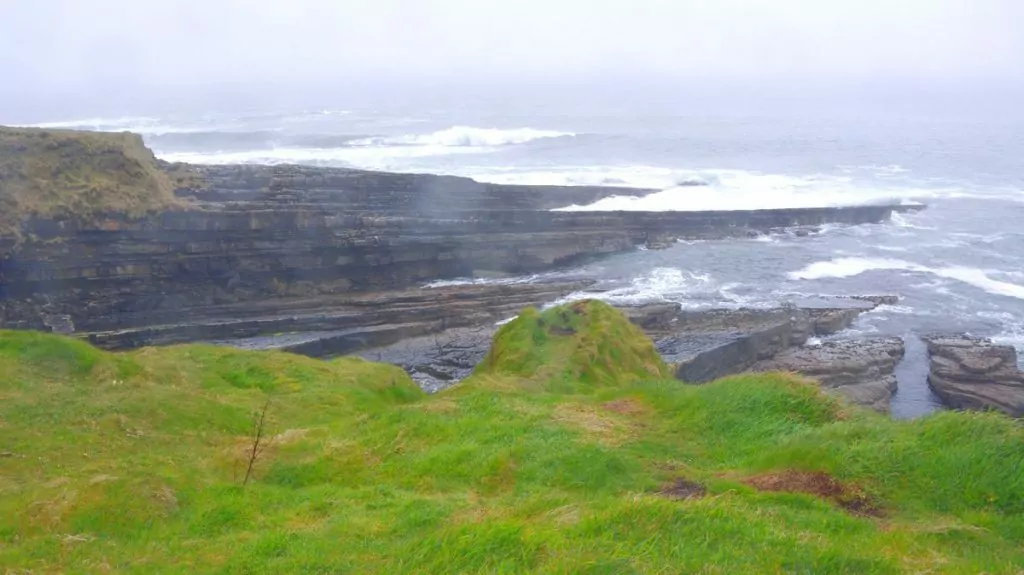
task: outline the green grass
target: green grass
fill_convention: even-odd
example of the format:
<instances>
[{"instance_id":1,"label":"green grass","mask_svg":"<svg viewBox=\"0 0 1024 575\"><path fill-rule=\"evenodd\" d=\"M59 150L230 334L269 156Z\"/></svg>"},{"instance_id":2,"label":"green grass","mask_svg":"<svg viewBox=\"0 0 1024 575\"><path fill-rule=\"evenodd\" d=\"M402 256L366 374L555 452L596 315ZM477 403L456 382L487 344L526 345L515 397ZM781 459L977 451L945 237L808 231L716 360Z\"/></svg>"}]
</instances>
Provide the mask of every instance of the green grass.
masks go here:
<instances>
[{"instance_id":1,"label":"green grass","mask_svg":"<svg viewBox=\"0 0 1024 575\"><path fill-rule=\"evenodd\" d=\"M175 186L190 184L188 172L178 169L172 174L160 169L152 152L146 148L140 136L128 133L105 133L0 127L0 236L21 237L21 223L30 216L88 219L101 214L115 213L133 217L183 205L174 195Z\"/></svg>"},{"instance_id":2,"label":"green grass","mask_svg":"<svg viewBox=\"0 0 1024 575\"><path fill-rule=\"evenodd\" d=\"M0 562L0 572L71 573L1020 573L1024 566L1024 430L1015 421L993 414L943 413L911 422L897 422L832 400L809 383L781 374L744 375L697 388L669 380L649 341L606 305L590 302L555 311L527 313L499 331L493 351L469 381L436 396L426 396L397 368L351 359L326 362L275 352L247 352L193 345L111 354L59 336L0 331ZM823 471L871 498L880 514L855 515L828 500L805 494L757 492L745 483L750 477L786 470ZM270 446L256 464L255 481L241 486L253 415L269 397ZM657 492L678 478L705 484L706 496L676 501Z\"/></svg>"}]
</instances>

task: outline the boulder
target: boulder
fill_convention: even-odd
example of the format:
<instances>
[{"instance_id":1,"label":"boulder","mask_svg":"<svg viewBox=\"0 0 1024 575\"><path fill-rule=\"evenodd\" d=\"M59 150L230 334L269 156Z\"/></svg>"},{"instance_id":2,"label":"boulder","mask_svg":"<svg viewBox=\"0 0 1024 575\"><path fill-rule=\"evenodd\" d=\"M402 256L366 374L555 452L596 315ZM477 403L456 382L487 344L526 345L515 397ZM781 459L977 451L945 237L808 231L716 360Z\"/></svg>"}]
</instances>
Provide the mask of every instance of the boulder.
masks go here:
<instances>
[{"instance_id":1,"label":"boulder","mask_svg":"<svg viewBox=\"0 0 1024 575\"><path fill-rule=\"evenodd\" d=\"M997 410L1014 417L1024 417L1024 373L1019 369L1017 352L1013 347L995 344L991 340L959 336L934 336L926 339L930 358L929 385L947 407L958 409Z\"/></svg>"},{"instance_id":2,"label":"boulder","mask_svg":"<svg viewBox=\"0 0 1024 575\"><path fill-rule=\"evenodd\" d=\"M901 338L879 338L861 340L834 340L821 345L795 348L784 351L771 359L758 362L751 369L755 371L792 371L818 380L824 387L841 395L853 402L883 412L888 412L890 399L898 387L894 373L897 363L903 358L905 344Z\"/></svg>"}]
</instances>

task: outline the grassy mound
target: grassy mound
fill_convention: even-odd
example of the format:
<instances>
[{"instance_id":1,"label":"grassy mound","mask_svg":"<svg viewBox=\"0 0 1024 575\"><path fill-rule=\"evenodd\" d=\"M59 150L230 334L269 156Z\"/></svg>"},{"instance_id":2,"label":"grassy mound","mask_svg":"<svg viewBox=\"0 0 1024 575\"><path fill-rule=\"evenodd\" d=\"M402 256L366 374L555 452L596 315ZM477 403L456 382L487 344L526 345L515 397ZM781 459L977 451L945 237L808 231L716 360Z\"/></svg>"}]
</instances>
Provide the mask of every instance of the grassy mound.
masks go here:
<instances>
[{"instance_id":1,"label":"grassy mound","mask_svg":"<svg viewBox=\"0 0 1024 575\"><path fill-rule=\"evenodd\" d=\"M646 335L619 312L607 304L596 300L586 300L540 312L530 307L499 331L487 356L477 370L478 374L515 376L546 385L550 389L568 390L583 386L595 387L622 384L633 381L671 378L671 373Z\"/></svg>"},{"instance_id":2,"label":"grassy mound","mask_svg":"<svg viewBox=\"0 0 1024 575\"><path fill-rule=\"evenodd\" d=\"M151 151L146 148L140 136L128 133L106 133L0 127L0 235L18 235L23 219L30 216L86 218L99 213L118 213L135 216L180 205L173 192L175 185L170 176L159 168Z\"/></svg>"},{"instance_id":3,"label":"grassy mound","mask_svg":"<svg viewBox=\"0 0 1024 575\"><path fill-rule=\"evenodd\" d=\"M925 573L1018 573L1024 562L1024 428L1007 418L988 414L943 413L912 422L897 422L835 402L807 383L781 374L746 375L695 388L659 378L661 367L628 339L619 355L632 366L618 374L599 352L603 338L588 329L606 319L614 331L627 329L602 307L587 304L565 324L549 319L561 312L532 313L502 330L488 363L467 383L435 396L425 396L396 368L350 359L325 362L276 352L247 352L193 345L110 354L66 338L28 333L0 333L0 572L387 573ZM252 444L254 415L266 407L266 442L247 486L242 482ZM514 344L540 326L546 330L536 353ZM591 356L601 369L545 364ZM564 384L565 373L585 373L589 383Z\"/></svg>"}]
</instances>

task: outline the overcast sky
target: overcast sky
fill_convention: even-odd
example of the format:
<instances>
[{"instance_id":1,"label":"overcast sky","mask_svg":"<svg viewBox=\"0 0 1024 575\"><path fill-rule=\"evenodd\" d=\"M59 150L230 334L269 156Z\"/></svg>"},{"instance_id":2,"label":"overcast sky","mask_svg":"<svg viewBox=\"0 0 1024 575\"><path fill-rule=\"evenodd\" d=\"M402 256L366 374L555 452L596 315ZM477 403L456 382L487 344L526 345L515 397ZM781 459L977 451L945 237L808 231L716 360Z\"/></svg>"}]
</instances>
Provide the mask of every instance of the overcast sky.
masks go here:
<instances>
[{"instance_id":1,"label":"overcast sky","mask_svg":"<svg viewBox=\"0 0 1024 575\"><path fill-rule=\"evenodd\" d=\"M646 76L686 80L841 79L912 79L1021 81L1024 77L1024 0L0 0L0 82L9 101L26 101L47 94L109 94L117 86L126 91L159 88L210 90L219 86L282 83L341 85L356 78L462 78L529 79Z\"/></svg>"}]
</instances>

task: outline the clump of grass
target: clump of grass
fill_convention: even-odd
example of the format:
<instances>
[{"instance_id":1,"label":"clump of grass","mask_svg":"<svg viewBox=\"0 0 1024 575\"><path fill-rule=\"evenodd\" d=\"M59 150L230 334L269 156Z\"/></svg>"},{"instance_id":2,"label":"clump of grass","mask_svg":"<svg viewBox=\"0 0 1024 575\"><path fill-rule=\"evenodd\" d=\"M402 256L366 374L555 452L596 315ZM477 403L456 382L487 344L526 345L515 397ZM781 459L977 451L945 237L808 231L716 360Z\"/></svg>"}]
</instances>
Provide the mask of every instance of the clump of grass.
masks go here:
<instances>
[{"instance_id":1,"label":"clump of grass","mask_svg":"<svg viewBox=\"0 0 1024 575\"><path fill-rule=\"evenodd\" d=\"M31 216L87 219L100 214L115 213L133 217L185 205L173 195L176 188L189 176L183 172L171 176L160 168L152 152L146 148L140 136L128 133L106 133L0 127L0 235L20 237L22 221Z\"/></svg>"},{"instance_id":2,"label":"clump of grass","mask_svg":"<svg viewBox=\"0 0 1024 575\"><path fill-rule=\"evenodd\" d=\"M586 300L550 309L542 313L530 307L499 331L487 356L476 371L480 374L511 375L538 381L565 391L579 386L592 387L622 384L632 381L669 378L671 372L658 353L650 339L637 327L623 317L621 313L605 303L597 300Z\"/></svg>"},{"instance_id":3,"label":"clump of grass","mask_svg":"<svg viewBox=\"0 0 1024 575\"><path fill-rule=\"evenodd\" d=\"M199 345L152 348L114 355L61 336L0 331L0 547L0 572L29 572L457 573L1019 573L1024 558L1024 429L1012 420L993 414L944 413L911 422L894 421L838 402L810 383L782 374L747 374L696 387L670 380L615 311L588 302L576 308L527 313L500 333L487 363L467 383L427 397L398 368L357 360L322 361L278 352L251 352ZM265 430L270 441L244 490L246 452L251 452L252 412L270 398ZM618 372L606 347L618 343L625 368ZM592 370L576 363L592 357Z\"/></svg>"}]
</instances>

